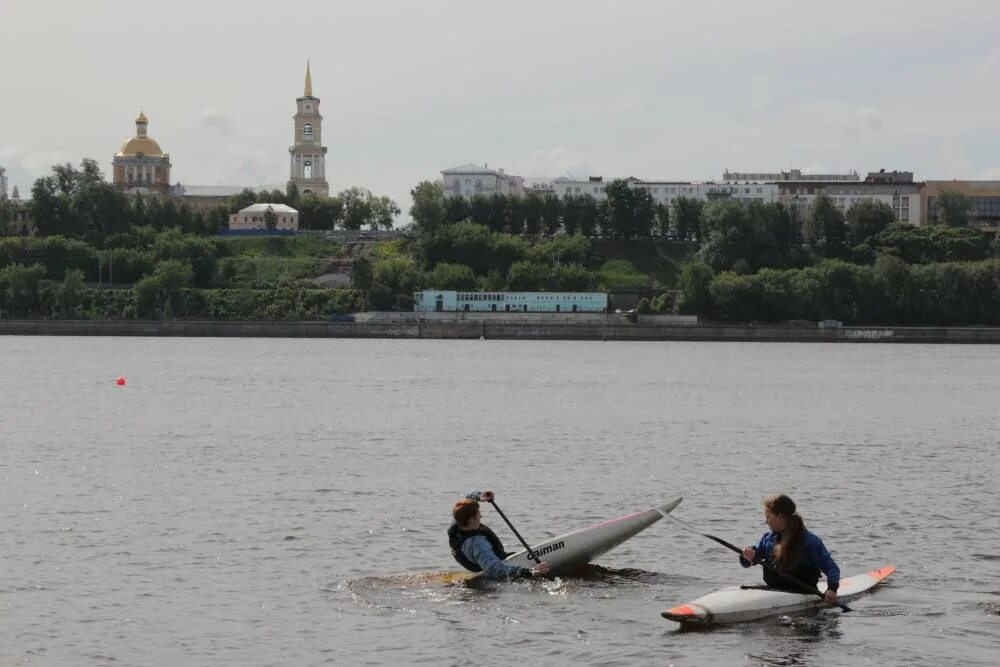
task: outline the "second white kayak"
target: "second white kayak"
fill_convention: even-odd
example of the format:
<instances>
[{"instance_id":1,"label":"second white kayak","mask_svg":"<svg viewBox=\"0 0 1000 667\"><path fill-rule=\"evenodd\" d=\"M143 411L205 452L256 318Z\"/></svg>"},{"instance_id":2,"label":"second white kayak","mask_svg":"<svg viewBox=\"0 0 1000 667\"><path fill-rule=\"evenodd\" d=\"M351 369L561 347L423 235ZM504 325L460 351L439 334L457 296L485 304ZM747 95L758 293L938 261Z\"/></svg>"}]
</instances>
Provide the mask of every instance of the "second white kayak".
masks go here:
<instances>
[{"instance_id":1,"label":"second white kayak","mask_svg":"<svg viewBox=\"0 0 1000 667\"><path fill-rule=\"evenodd\" d=\"M702 626L737 623L829 606L816 595L795 593L760 587L729 587L709 594L683 605L676 606L661 613L663 617L687 626ZM859 597L896 571L894 566L887 566L869 572L842 579L838 591L838 600L845 602ZM820 582L819 591L825 591L825 582Z\"/></svg>"}]
</instances>

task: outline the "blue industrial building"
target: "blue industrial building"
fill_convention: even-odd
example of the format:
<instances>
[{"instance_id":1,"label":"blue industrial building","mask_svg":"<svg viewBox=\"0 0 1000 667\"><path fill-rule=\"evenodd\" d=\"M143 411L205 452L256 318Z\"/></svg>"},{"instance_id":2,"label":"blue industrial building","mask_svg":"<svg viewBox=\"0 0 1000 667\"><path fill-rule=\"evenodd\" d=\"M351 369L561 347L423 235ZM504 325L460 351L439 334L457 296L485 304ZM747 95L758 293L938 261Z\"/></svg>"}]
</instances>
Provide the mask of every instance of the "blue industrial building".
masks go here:
<instances>
[{"instance_id":1,"label":"blue industrial building","mask_svg":"<svg viewBox=\"0 0 1000 667\"><path fill-rule=\"evenodd\" d=\"M523 292L475 292L440 290L422 290L414 293L414 312L497 312L602 313L608 311L608 297L607 293Z\"/></svg>"}]
</instances>

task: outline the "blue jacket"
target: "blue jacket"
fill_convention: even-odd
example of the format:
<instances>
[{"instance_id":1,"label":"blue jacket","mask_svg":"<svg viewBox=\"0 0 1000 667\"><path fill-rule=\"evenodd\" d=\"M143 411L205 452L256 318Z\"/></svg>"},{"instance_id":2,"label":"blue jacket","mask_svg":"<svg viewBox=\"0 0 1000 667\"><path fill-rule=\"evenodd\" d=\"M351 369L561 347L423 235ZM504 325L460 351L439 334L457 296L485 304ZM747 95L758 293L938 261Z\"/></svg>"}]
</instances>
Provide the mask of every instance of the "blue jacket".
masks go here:
<instances>
[{"instance_id":1,"label":"blue jacket","mask_svg":"<svg viewBox=\"0 0 1000 667\"><path fill-rule=\"evenodd\" d=\"M818 536L806 530L802 554L802 562L826 574L828 588L838 590L840 579L840 570L822 541ZM770 560L775 546L778 542L781 533L770 532L763 535L755 549L757 560ZM749 567L753 564L741 556L739 561L743 567Z\"/></svg>"},{"instance_id":2,"label":"blue jacket","mask_svg":"<svg viewBox=\"0 0 1000 667\"><path fill-rule=\"evenodd\" d=\"M515 565L508 565L496 555L488 539L479 534L464 541L461 547L461 551L467 558L481 567L484 574L492 580L504 580L527 576L531 576L531 571L527 568ZM465 497L473 500L480 501L480 492L470 492Z\"/></svg>"},{"instance_id":3,"label":"blue jacket","mask_svg":"<svg viewBox=\"0 0 1000 667\"><path fill-rule=\"evenodd\" d=\"M507 564L496 556L488 540L480 534L468 539L462 544L461 551L467 558L480 566L487 577L496 580L504 580L522 577L530 575L530 570L520 566Z\"/></svg>"}]
</instances>

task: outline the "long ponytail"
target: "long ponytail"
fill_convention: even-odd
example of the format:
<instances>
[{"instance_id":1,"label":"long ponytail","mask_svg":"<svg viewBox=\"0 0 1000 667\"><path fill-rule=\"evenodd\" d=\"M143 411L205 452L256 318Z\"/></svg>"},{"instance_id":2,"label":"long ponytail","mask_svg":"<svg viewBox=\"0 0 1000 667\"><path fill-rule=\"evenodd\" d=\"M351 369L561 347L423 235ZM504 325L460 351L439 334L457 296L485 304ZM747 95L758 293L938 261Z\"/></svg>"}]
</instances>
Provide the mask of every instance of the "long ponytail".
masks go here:
<instances>
[{"instance_id":1,"label":"long ponytail","mask_svg":"<svg viewBox=\"0 0 1000 667\"><path fill-rule=\"evenodd\" d=\"M764 505L774 514L784 516L786 523L785 528L782 532L781 541L775 545L773 552L773 562L780 569L787 569L795 565L800 560L806 529L801 516L796 513L796 505L787 495L777 495L765 500Z\"/></svg>"}]
</instances>

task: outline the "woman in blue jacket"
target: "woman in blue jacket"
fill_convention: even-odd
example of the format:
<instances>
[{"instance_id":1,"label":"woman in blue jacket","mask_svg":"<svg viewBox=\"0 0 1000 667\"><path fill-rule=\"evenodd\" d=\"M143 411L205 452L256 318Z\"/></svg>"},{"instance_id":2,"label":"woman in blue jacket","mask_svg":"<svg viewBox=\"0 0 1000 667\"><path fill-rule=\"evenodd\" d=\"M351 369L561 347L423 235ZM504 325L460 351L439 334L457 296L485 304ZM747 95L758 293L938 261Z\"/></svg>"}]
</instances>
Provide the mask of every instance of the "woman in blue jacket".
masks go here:
<instances>
[{"instance_id":1,"label":"woman in blue jacket","mask_svg":"<svg viewBox=\"0 0 1000 667\"><path fill-rule=\"evenodd\" d=\"M793 501L787 495L777 495L764 501L764 516L770 531L763 536L756 547L745 547L740 559L741 565L747 568L757 562L764 562L771 567L764 567L764 581L771 587L790 591L801 592L801 587L784 577L782 573L815 587L821 572L827 577L827 590L824 596L825 602L832 603L836 600L840 579L840 570L820 538L806 529Z\"/></svg>"}]
</instances>

